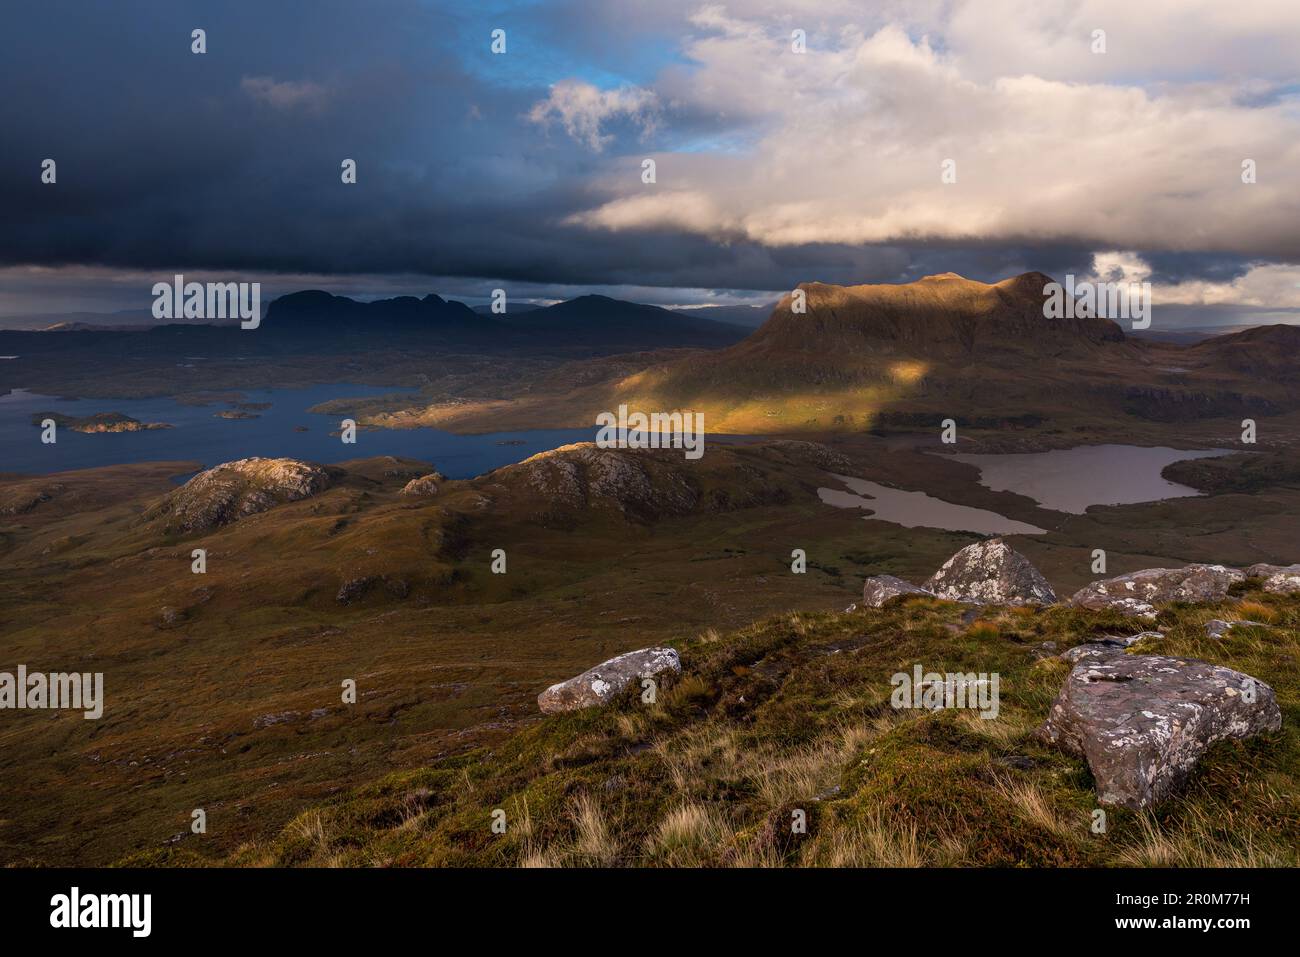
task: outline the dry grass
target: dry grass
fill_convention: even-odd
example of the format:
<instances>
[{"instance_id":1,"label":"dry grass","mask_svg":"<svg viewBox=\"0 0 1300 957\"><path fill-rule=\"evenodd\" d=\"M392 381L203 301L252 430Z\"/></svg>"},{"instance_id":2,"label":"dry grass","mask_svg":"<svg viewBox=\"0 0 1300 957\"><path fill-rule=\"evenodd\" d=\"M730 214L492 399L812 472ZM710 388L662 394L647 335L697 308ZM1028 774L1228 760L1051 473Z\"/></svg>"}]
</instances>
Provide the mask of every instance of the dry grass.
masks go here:
<instances>
[{"instance_id":1,"label":"dry grass","mask_svg":"<svg viewBox=\"0 0 1300 957\"><path fill-rule=\"evenodd\" d=\"M1239 601L1235 607L1235 611L1245 619L1270 624L1277 622L1280 617L1279 611L1273 607L1256 601Z\"/></svg>"},{"instance_id":2,"label":"dry grass","mask_svg":"<svg viewBox=\"0 0 1300 957\"><path fill-rule=\"evenodd\" d=\"M911 868L925 866L928 862L918 839L918 831L915 822L886 821L878 811L864 820L837 827L831 834L822 860L816 862L832 867L874 867Z\"/></svg>"},{"instance_id":3,"label":"dry grass","mask_svg":"<svg viewBox=\"0 0 1300 957\"><path fill-rule=\"evenodd\" d=\"M572 801L571 816L576 827L577 835L570 855L586 865L605 867L612 866L619 858L619 846L612 837L601 807L591 796L582 793Z\"/></svg>"},{"instance_id":4,"label":"dry grass","mask_svg":"<svg viewBox=\"0 0 1300 957\"><path fill-rule=\"evenodd\" d=\"M768 750L755 754L752 760L754 765L747 776L755 783L759 796L768 807L775 808L792 801L807 800L825 792L838 783L842 769L877 733L862 724L841 725L832 733L819 738L815 743L787 751Z\"/></svg>"},{"instance_id":5,"label":"dry grass","mask_svg":"<svg viewBox=\"0 0 1300 957\"><path fill-rule=\"evenodd\" d=\"M1294 862L1278 848L1261 846L1248 831L1240 835L1241 844L1228 844L1210 834L1211 823L1196 814L1187 826L1179 830L1165 829L1151 813L1144 813L1139 819L1139 833L1137 841L1118 850L1116 864L1139 867L1220 868L1244 868L1294 866Z\"/></svg>"},{"instance_id":6,"label":"dry grass","mask_svg":"<svg viewBox=\"0 0 1300 957\"><path fill-rule=\"evenodd\" d=\"M660 821L656 830L646 842L645 852L650 861L659 865L677 867L701 867L717 863L734 837L734 832L718 811L699 803L680 805Z\"/></svg>"},{"instance_id":7,"label":"dry grass","mask_svg":"<svg viewBox=\"0 0 1300 957\"><path fill-rule=\"evenodd\" d=\"M1050 799L1035 782L1028 780L1014 780L998 778L995 785L995 791L1012 805L1017 816L1026 822L1066 841L1077 841L1089 832L1085 822L1072 823L1054 808Z\"/></svg>"}]
</instances>

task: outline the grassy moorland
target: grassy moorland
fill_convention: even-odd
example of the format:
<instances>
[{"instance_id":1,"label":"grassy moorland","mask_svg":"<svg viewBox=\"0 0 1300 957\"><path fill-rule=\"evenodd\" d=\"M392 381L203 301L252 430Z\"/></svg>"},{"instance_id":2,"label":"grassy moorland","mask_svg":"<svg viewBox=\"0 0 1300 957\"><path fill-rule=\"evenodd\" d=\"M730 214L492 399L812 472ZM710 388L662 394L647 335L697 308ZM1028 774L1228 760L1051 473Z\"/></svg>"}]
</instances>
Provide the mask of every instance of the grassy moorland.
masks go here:
<instances>
[{"instance_id":1,"label":"grassy moorland","mask_svg":"<svg viewBox=\"0 0 1300 957\"><path fill-rule=\"evenodd\" d=\"M1233 667L1272 684L1284 714L1282 732L1211 748L1183 795L1148 812L1109 810L1105 834L1091 830L1095 800L1086 764L1040 744L1034 736L1070 667L1051 654L1088 638L1134 630L1119 617L1061 608L989 608L974 622L961 606L922 597L878 611L782 615L725 635L712 629L680 643L684 672L652 705L630 692L613 706L546 718L492 746L394 774L299 815L271 840L250 842L219 862L239 866L1097 866L1294 866L1300 863L1300 600L1256 592L1247 585L1233 599L1211 606L1166 608L1158 621L1165 636L1142 641L1130 652L1187 655ZM888 677L917 663L936 671L1000 673L1002 709L993 721L971 712L894 710ZM191 864L211 861L199 839L129 859L132 864ZM1234 629L1224 641L1206 639L1202 623L1212 617L1251 617L1269 626ZM807 814L807 834L791 833L794 810ZM492 833L492 814L505 811L505 834Z\"/></svg>"},{"instance_id":2,"label":"grassy moorland","mask_svg":"<svg viewBox=\"0 0 1300 957\"><path fill-rule=\"evenodd\" d=\"M1291 519L1300 507L1300 490L1284 484L1066 516L976 484L972 467L889 440L858 435L826 438L833 460L800 445L715 446L697 463L672 452L618 453L647 464L648 487L615 489L567 505L524 464L471 480L443 482L437 496L411 499L399 491L430 465L386 458L342 462L326 491L216 529L171 535L145 514L194 463L153 463L34 477L0 475L1 667L104 671L109 705L100 722L65 713L12 712L0 731L0 860L31 863L105 863L162 848L187 831L193 808L207 810L210 830L204 838L179 837L178 847L219 861L246 842L260 844L302 813L395 772L450 766L477 748L494 749L513 734L542 735L534 697L541 689L618 653L662 642L680 643L692 673L710 681L703 656L756 641L804 642L781 621L753 629L752 622L796 611L819 634L860 633L869 616L822 617L857 602L864 576L889 573L920 581L975 535L899 526L821 504L815 489L831 483L828 468L986 509L1048 529L1013 541L1064 594L1088 582L1093 548L1106 548L1110 574L1189 561L1295 561ZM957 623L952 610L929 609L926 628ZM710 631L745 635L697 648L694 637ZM358 704L341 704L340 681L358 681ZM509 554L507 575L489 571L495 547ZM207 574L191 573L192 549L207 550ZM807 550L808 573L791 573L793 548ZM945 646L933 645L922 662L941 658ZM369 583L340 601L345 584ZM990 644L1009 656L1017 643Z\"/></svg>"}]
</instances>

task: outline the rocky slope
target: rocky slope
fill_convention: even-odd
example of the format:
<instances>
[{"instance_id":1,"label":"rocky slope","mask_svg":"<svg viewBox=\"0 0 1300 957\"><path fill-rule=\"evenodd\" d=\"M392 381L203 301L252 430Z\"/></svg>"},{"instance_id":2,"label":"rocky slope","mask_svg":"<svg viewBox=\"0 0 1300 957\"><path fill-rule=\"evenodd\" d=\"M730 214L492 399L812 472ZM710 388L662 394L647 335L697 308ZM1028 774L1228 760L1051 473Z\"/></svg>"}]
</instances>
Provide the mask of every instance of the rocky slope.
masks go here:
<instances>
[{"instance_id":1,"label":"rocky slope","mask_svg":"<svg viewBox=\"0 0 1300 957\"><path fill-rule=\"evenodd\" d=\"M158 524L168 534L185 534L212 530L285 503L302 500L323 491L332 481L330 472L324 467L287 458L268 458L254 457L222 464L202 472L146 510L144 520Z\"/></svg>"},{"instance_id":2,"label":"rocky slope","mask_svg":"<svg viewBox=\"0 0 1300 957\"><path fill-rule=\"evenodd\" d=\"M864 611L778 617L725 636L714 633L620 656L542 691L537 705L550 715L487 751L448 756L427 768L397 774L304 814L270 842L243 847L226 862L243 865L348 864L522 866L917 866L1297 865L1300 842L1300 685L1293 666L1300 642L1300 596L1264 592L1254 574L1218 601L1161 605L1154 628L1134 634L1123 612L1068 604L1010 607L941 600L915 591ZM1038 575L1005 549L994 549L988 561L949 563L953 586L976 596L1013 568L1028 582ZM197 849L183 845L131 858L131 863L178 864L194 861ZM1246 610L1266 620L1211 638L1203 627L1212 615L1237 619ZM899 697L915 671L925 695ZM952 700L954 674L972 694ZM977 696L993 684L992 702Z\"/></svg>"}]
</instances>

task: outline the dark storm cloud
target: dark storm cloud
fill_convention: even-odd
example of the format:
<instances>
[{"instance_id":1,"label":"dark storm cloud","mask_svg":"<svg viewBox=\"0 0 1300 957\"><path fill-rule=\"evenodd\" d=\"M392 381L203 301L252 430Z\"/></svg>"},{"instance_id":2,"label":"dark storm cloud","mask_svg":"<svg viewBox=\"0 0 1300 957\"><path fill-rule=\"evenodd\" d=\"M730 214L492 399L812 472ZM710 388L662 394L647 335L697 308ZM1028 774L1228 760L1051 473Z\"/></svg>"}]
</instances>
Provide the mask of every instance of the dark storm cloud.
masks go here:
<instances>
[{"instance_id":1,"label":"dark storm cloud","mask_svg":"<svg viewBox=\"0 0 1300 957\"><path fill-rule=\"evenodd\" d=\"M192 269L296 273L454 276L559 285L629 285L777 291L808 280L842 283L898 281L950 270L990 281L1030 269L1087 272L1088 250L1005 244L768 247L674 232L589 230L564 221L599 201L592 185L616 167L616 158L525 118L551 82L573 77L608 85L641 82L672 61L671 34L662 15L620 16L590 4L524 5L517 10L403 0L374 5L341 0L293 0L256 4L145 2L99 4L53 0L9 9L0 32L0 136L1 265L98 265L137 270ZM1162 275L1237 275L1242 263L1228 258L1164 257L1151 260ZM687 111L677 116L676 133L645 140L646 151L666 145L663 136L696 137L709 132L705 117ZM636 125L615 117L604 129L624 144L640 143ZM498 24L509 27L510 53L493 57L488 34ZM39 183L40 163L49 156L59 163L56 187ZM347 157L359 163L356 186L340 183L340 163ZM191 29L206 29L208 53L191 54ZM719 121L718 136L737 131Z\"/></svg>"}]
</instances>

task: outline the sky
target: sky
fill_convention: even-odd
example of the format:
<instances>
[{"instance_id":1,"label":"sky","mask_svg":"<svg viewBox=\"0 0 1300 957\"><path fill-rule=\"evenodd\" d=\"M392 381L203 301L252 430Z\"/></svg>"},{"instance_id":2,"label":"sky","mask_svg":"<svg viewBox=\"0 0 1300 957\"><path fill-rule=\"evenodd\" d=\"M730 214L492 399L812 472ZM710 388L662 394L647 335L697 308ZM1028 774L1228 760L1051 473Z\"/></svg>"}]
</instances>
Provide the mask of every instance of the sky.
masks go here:
<instances>
[{"instance_id":1,"label":"sky","mask_svg":"<svg viewBox=\"0 0 1300 957\"><path fill-rule=\"evenodd\" d=\"M908 1L835 0L458 2L321 0L90 3L41 0L0 14L0 315L149 309L152 284L180 272L192 281L262 281L264 297L314 287L363 298L432 292L478 304L503 287L512 299L553 300L591 292L668 305L769 303L800 282L900 282L949 271L988 282L1026 271L1154 284L1153 302L1175 323L1300 320L1300 4L1290 0L1074 0ZM343 160L356 160L356 183L341 182ZM205 30L206 53L193 53L192 30ZM41 182L44 160L55 159L55 183ZM504 52L493 52L493 31L504 31Z\"/></svg>"}]
</instances>

